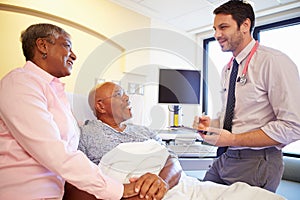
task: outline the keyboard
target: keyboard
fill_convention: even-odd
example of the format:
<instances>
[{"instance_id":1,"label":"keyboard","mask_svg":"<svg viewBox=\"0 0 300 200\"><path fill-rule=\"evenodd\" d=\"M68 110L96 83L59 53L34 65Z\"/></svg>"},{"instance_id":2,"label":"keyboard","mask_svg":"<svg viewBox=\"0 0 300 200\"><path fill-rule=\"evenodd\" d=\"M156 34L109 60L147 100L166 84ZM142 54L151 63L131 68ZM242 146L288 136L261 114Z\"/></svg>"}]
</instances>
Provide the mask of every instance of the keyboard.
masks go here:
<instances>
[{"instance_id":1,"label":"keyboard","mask_svg":"<svg viewBox=\"0 0 300 200\"><path fill-rule=\"evenodd\" d=\"M194 143L195 144L179 145L168 145L169 150L170 149L180 157L215 157L216 155L217 147L213 146L200 144Z\"/></svg>"}]
</instances>

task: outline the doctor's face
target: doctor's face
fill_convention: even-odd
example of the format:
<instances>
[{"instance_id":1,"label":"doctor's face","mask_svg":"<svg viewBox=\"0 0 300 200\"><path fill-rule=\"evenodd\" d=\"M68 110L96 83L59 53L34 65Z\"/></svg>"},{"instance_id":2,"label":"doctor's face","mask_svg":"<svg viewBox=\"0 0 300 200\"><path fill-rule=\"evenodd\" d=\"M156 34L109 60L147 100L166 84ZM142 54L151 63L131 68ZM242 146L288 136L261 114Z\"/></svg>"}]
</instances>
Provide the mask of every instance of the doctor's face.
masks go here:
<instances>
[{"instance_id":1,"label":"doctor's face","mask_svg":"<svg viewBox=\"0 0 300 200\"><path fill-rule=\"evenodd\" d=\"M233 52L233 55L237 55L242 49L241 44L243 40L243 35L238 26L236 21L232 18L232 15L222 14L217 14L215 17L214 21L214 25L213 27L215 31L214 36L215 38L219 43L223 52Z\"/></svg>"}]
</instances>

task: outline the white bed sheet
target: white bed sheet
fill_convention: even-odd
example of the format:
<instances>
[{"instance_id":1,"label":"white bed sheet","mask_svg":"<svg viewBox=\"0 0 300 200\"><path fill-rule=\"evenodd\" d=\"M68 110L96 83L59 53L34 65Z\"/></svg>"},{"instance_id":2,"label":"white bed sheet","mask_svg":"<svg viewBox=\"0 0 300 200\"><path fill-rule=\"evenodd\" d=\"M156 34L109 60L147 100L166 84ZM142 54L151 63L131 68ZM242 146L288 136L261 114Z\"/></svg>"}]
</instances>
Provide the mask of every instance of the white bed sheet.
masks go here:
<instances>
[{"instance_id":1,"label":"white bed sheet","mask_svg":"<svg viewBox=\"0 0 300 200\"><path fill-rule=\"evenodd\" d=\"M123 183L128 183L130 177L138 177L147 172L158 174L163 167L169 155L167 149L152 139L148 141L142 142L124 143L120 144L105 155L100 162L99 167L108 175L118 180ZM242 182L238 182L229 186L218 184L211 182L202 182L195 178L187 176L184 171L179 182L176 186L169 190L163 199L166 200L180 200L187 199L194 200L198 199L209 200L241 200L239 199L248 200L260 199L269 200L279 200L286 199L279 195L258 187L254 187Z\"/></svg>"}]
</instances>

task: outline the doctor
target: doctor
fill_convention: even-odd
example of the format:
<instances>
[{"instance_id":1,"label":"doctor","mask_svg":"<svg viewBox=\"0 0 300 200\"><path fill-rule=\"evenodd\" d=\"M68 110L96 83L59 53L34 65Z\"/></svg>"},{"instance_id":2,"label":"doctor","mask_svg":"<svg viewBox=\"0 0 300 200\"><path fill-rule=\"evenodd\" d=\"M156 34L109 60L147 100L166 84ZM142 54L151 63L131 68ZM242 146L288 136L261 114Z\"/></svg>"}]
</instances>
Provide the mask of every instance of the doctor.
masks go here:
<instances>
[{"instance_id":1,"label":"doctor","mask_svg":"<svg viewBox=\"0 0 300 200\"><path fill-rule=\"evenodd\" d=\"M194 128L206 131L210 134L201 134L204 140L209 143L220 147L225 152L218 157L206 174L204 180L229 185L235 182L240 181L275 192L278 186L283 173L283 166L281 149L286 145L300 138L300 111L298 104L300 97L300 86L299 73L295 64L288 56L277 50L269 48L257 43L251 36L255 19L254 13L251 5L243 1L233 0L222 5L214 10L215 17L214 22L215 37L224 52L233 52L233 60L223 68L222 82L224 89L222 94L223 108L218 119L211 120L208 116L194 118ZM238 68L237 77L232 77L234 61ZM231 92L234 97L229 97Z\"/></svg>"}]
</instances>

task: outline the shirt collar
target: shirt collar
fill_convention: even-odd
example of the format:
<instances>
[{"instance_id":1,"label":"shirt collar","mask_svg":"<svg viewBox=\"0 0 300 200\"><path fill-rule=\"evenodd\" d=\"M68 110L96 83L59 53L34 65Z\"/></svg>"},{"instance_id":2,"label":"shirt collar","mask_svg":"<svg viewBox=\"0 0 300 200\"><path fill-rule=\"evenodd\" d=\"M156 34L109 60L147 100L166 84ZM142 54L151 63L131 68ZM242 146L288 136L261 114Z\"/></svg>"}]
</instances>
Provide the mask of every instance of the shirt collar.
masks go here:
<instances>
[{"instance_id":1,"label":"shirt collar","mask_svg":"<svg viewBox=\"0 0 300 200\"><path fill-rule=\"evenodd\" d=\"M24 69L28 70L35 74L46 81L46 82L50 83L56 79L59 79L55 77L39 67L37 65L30 61L27 61L24 67Z\"/></svg>"},{"instance_id":2,"label":"shirt collar","mask_svg":"<svg viewBox=\"0 0 300 200\"><path fill-rule=\"evenodd\" d=\"M250 43L237 55L235 59L236 59L236 61L240 64L243 60L247 59L246 58L250 53L255 44L255 40L253 38Z\"/></svg>"},{"instance_id":3,"label":"shirt collar","mask_svg":"<svg viewBox=\"0 0 300 200\"><path fill-rule=\"evenodd\" d=\"M105 123L99 119L96 120L98 121L104 125L105 126L115 131L116 132L120 133L124 133L128 126L127 125L126 123L125 125L125 129L123 131L119 131L109 125ZM120 123L123 124L125 123Z\"/></svg>"},{"instance_id":4,"label":"shirt collar","mask_svg":"<svg viewBox=\"0 0 300 200\"><path fill-rule=\"evenodd\" d=\"M65 83L62 83L59 78L56 77L50 74L41 68L37 66L37 65L30 61L27 61L24 67L25 69L30 71L46 81L46 82L50 84L54 84L58 89L64 91L65 85Z\"/></svg>"}]
</instances>

